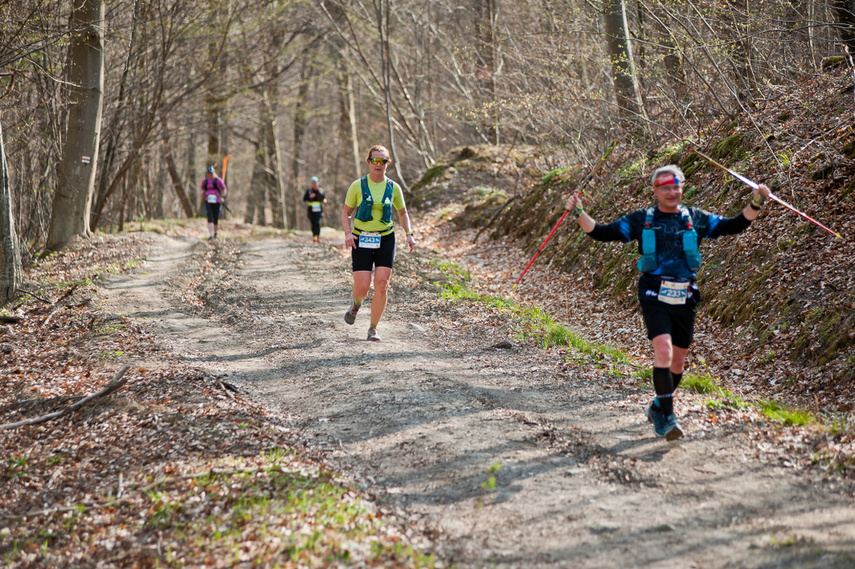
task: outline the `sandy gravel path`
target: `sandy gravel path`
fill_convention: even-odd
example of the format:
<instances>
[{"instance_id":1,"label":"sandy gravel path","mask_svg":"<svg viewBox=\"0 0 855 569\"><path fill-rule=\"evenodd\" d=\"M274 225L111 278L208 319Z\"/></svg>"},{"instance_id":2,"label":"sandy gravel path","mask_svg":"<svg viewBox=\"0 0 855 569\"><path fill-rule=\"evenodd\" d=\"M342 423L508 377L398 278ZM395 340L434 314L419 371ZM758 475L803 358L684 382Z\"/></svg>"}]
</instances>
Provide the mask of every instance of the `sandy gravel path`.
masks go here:
<instances>
[{"instance_id":1,"label":"sandy gravel path","mask_svg":"<svg viewBox=\"0 0 855 569\"><path fill-rule=\"evenodd\" d=\"M515 338L513 322L500 312L449 304L436 297L428 281L440 276L428 269L428 253L400 253L388 310L381 325L382 343L366 342L367 306L353 327L343 321L350 288L349 261L340 249L299 236L281 240L213 244L193 238L162 238L160 248L146 263L144 273L114 281L108 293L116 311L146 321L174 350L176 359L193 362L229 381L287 419L308 445L324 451L331 465L382 501L402 510L418 531L428 532L445 564L466 567L834 568L855 567L855 511L852 486L841 479L779 460L753 439L754 423L713 425L697 403L682 421L688 436L677 444L656 440L642 412L650 396L644 386L615 376L607 365L583 359L571 363Z\"/></svg>"}]
</instances>

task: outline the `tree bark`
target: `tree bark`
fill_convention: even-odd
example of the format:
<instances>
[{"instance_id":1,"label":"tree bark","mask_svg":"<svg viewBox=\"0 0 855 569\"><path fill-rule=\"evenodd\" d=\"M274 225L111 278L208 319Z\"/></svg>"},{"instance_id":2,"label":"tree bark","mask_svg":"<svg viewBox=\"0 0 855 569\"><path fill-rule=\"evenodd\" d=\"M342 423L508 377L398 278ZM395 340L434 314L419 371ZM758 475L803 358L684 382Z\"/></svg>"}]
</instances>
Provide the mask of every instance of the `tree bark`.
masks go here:
<instances>
[{"instance_id":1,"label":"tree bark","mask_svg":"<svg viewBox=\"0 0 855 569\"><path fill-rule=\"evenodd\" d=\"M834 0L833 5L834 10L837 20L840 25L840 37L842 42L849 48L850 52L855 51L855 0Z\"/></svg>"},{"instance_id":2,"label":"tree bark","mask_svg":"<svg viewBox=\"0 0 855 569\"><path fill-rule=\"evenodd\" d=\"M2 124L0 124L0 235L3 235L0 239L0 307L15 298L22 279L22 267L21 252L12 210L12 200L5 149L3 141Z\"/></svg>"},{"instance_id":3,"label":"tree bark","mask_svg":"<svg viewBox=\"0 0 855 569\"><path fill-rule=\"evenodd\" d=\"M73 37L69 49L69 93L70 99L67 129L62 158L58 166L57 186L46 247L49 251L64 248L72 236L88 237L90 230L90 216L99 148L104 80L104 46L102 34L104 22L105 0L82 0L74 6L71 18L72 29L79 30Z\"/></svg>"},{"instance_id":4,"label":"tree bark","mask_svg":"<svg viewBox=\"0 0 855 569\"><path fill-rule=\"evenodd\" d=\"M641 103L633 57L629 37L624 0L604 0L604 19L608 50L611 64L616 99L619 106L626 114L641 114L643 107Z\"/></svg>"},{"instance_id":5,"label":"tree bark","mask_svg":"<svg viewBox=\"0 0 855 569\"><path fill-rule=\"evenodd\" d=\"M389 141L389 149L393 159L392 163L395 168L399 184L405 192L409 189L402 175L394 134L394 123L391 116L392 107L390 78L391 70L389 36L389 25L391 9L390 0L380 0L380 9L378 15L378 27L380 32L382 68L386 115Z\"/></svg>"},{"instance_id":6,"label":"tree bark","mask_svg":"<svg viewBox=\"0 0 855 569\"><path fill-rule=\"evenodd\" d=\"M344 76L344 84L342 96L344 104L346 107L347 117L346 121L350 135L350 149L354 167L352 179L360 178L362 161L359 147L357 118L352 76L348 69L344 68L342 72Z\"/></svg>"},{"instance_id":7,"label":"tree bark","mask_svg":"<svg viewBox=\"0 0 855 569\"><path fill-rule=\"evenodd\" d=\"M176 166L168 138L163 138L163 148L165 157L167 164L167 169L174 189L181 205L183 211L187 218L192 218L194 215L194 209L186 193Z\"/></svg>"},{"instance_id":8,"label":"tree bark","mask_svg":"<svg viewBox=\"0 0 855 569\"><path fill-rule=\"evenodd\" d=\"M295 106L293 124L293 135L291 191L286 200L286 210L289 220L288 227L296 230L296 206L299 190L299 180L303 140L305 134L306 118L305 106L311 78L314 68L310 61L301 68L300 81Z\"/></svg>"},{"instance_id":9,"label":"tree bark","mask_svg":"<svg viewBox=\"0 0 855 569\"><path fill-rule=\"evenodd\" d=\"M266 225L266 213L265 209L266 203L265 156L263 144L263 139L265 128L265 124L260 124L259 131L259 138L255 143L255 158L253 162L253 169L249 191L247 197L247 207L245 211L244 220L245 223L255 223L259 225Z\"/></svg>"},{"instance_id":10,"label":"tree bark","mask_svg":"<svg viewBox=\"0 0 855 569\"><path fill-rule=\"evenodd\" d=\"M496 31L499 13L499 0L479 0L476 4L476 18L478 49L483 67L479 74L482 87L489 99L492 110L491 117L493 124L489 126L492 131L492 142L497 145L501 142L501 128L500 124L496 76L499 70L499 54L496 42Z\"/></svg>"}]
</instances>

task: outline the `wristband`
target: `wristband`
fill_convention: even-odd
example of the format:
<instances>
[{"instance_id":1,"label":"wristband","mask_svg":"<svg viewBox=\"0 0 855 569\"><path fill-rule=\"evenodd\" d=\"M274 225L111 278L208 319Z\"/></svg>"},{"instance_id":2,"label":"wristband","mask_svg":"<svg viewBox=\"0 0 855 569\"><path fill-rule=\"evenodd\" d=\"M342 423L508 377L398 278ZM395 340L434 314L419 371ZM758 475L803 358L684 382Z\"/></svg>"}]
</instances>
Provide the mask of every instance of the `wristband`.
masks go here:
<instances>
[{"instance_id":1,"label":"wristband","mask_svg":"<svg viewBox=\"0 0 855 569\"><path fill-rule=\"evenodd\" d=\"M753 197L750 203L750 207L756 211L760 211L765 203L766 199L761 195L756 196L758 197Z\"/></svg>"},{"instance_id":2,"label":"wristband","mask_svg":"<svg viewBox=\"0 0 855 569\"><path fill-rule=\"evenodd\" d=\"M581 204L577 203L570 211L576 220L577 219L584 213L584 210Z\"/></svg>"}]
</instances>

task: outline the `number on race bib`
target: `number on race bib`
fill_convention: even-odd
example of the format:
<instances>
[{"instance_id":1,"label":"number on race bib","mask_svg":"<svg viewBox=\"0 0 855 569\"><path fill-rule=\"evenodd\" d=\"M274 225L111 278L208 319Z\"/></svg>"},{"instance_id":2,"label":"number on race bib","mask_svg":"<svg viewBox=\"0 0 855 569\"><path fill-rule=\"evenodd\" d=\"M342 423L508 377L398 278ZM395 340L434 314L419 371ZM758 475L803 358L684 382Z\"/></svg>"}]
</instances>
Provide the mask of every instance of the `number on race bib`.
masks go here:
<instances>
[{"instance_id":1,"label":"number on race bib","mask_svg":"<svg viewBox=\"0 0 855 569\"><path fill-rule=\"evenodd\" d=\"M672 305L683 305L687 302L689 282L682 282L664 281L664 279L661 283L658 299L662 302Z\"/></svg>"},{"instance_id":2,"label":"number on race bib","mask_svg":"<svg viewBox=\"0 0 855 569\"><path fill-rule=\"evenodd\" d=\"M362 232L359 236L359 247L366 249L379 249L381 242L381 237L379 233L375 232Z\"/></svg>"}]
</instances>

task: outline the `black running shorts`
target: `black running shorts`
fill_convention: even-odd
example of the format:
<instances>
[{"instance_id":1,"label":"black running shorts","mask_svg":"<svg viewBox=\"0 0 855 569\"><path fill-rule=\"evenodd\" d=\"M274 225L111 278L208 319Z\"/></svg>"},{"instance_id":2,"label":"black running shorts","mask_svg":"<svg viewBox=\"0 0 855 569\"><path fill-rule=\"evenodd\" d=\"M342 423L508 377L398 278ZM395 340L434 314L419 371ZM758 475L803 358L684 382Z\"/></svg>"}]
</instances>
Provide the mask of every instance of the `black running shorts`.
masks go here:
<instances>
[{"instance_id":1,"label":"black running shorts","mask_svg":"<svg viewBox=\"0 0 855 569\"><path fill-rule=\"evenodd\" d=\"M664 334L670 335L674 346L681 348L688 349L693 339L696 310L695 305L671 305L655 300L640 302L644 322L647 329L649 339Z\"/></svg>"},{"instance_id":2,"label":"black running shorts","mask_svg":"<svg viewBox=\"0 0 855 569\"><path fill-rule=\"evenodd\" d=\"M352 249L352 269L354 272L359 271L370 271L375 267L387 267L391 269L393 266L395 255L395 231L381 237L380 249L367 249L356 247ZM358 246L358 235L357 240Z\"/></svg>"},{"instance_id":3,"label":"black running shorts","mask_svg":"<svg viewBox=\"0 0 855 569\"><path fill-rule=\"evenodd\" d=\"M220 216L221 204L219 203L213 203L205 202L205 206L208 222L209 223L218 224L219 214Z\"/></svg>"}]
</instances>

